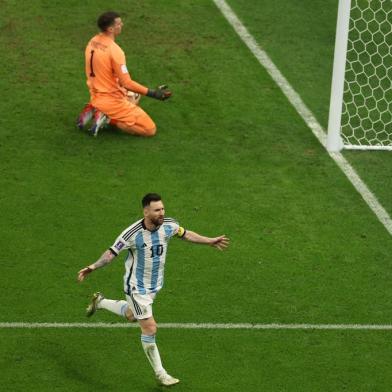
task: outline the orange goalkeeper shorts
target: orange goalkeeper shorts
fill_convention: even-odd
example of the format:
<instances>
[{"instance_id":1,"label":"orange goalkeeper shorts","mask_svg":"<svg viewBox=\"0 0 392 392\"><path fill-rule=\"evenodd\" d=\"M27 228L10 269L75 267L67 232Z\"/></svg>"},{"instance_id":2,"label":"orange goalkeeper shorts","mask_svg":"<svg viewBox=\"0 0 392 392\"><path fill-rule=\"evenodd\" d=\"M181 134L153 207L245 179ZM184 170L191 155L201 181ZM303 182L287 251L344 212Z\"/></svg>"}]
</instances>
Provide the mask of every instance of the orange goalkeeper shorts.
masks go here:
<instances>
[{"instance_id":1,"label":"orange goalkeeper shorts","mask_svg":"<svg viewBox=\"0 0 392 392\"><path fill-rule=\"evenodd\" d=\"M92 97L91 102L94 107L109 117L110 119L123 124L127 127L133 129L135 133L143 135L147 134L156 128L155 124L148 114L140 107L130 102L126 96L121 94L115 95L97 94Z\"/></svg>"}]
</instances>

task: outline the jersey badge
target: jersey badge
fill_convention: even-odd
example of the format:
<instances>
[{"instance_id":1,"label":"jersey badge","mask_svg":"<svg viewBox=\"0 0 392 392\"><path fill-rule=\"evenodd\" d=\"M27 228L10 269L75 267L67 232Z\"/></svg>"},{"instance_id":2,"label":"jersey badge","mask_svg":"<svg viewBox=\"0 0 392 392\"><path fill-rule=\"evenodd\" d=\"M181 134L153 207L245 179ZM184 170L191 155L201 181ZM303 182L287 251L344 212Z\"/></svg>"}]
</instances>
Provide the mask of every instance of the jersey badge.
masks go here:
<instances>
[{"instance_id":1,"label":"jersey badge","mask_svg":"<svg viewBox=\"0 0 392 392\"><path fill-rule=\"evenodd\" d=\"M121 250L124 246L125 244L122 242L120 241L115 244L115 247L117 250Z\"/></svg>"}]
</instances>

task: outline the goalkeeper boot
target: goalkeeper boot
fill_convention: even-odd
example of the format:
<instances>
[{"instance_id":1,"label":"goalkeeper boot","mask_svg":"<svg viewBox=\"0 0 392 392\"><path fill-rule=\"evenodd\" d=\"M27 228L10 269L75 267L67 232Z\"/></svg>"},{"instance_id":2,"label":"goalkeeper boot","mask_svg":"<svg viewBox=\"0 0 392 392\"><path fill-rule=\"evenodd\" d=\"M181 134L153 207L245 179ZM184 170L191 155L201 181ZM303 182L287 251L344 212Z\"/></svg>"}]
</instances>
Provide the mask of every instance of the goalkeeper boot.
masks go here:
<instances>
[{"instance_id":1,"label":"goalkeeper boot","mask_svg":"<svg viewBox=\"0 0 392 392\"><path fill-rule=\"evenodd\" d=\"M91 127L90 130L92 136L96 137L100 129L109 123L109 118L103 113L97 110L96 109L94 116L93 122Z\"/></svg>"},{"instance_id":2,"label":"goalkeeper boot","mask_svg":"<svg viewBox=\"0 0 392 392\"><path fill-rule=\"evenodd\" d=\"M91 103L87 103L89 104L86 104L79 116L77 120L77 127L82 130L86 125L93 117L95 110Z\"/></svg>"},{"instance_id":3,"label":"goalkeeper boot","mask_svg":"<svg viewBox=\"0 0 392 392\"><path fill-rule=\"evenodd\" d=\"M165 386L171 386L179 383L180 381L180 380L173 377L164 371L164 372L157 374L156 377L159 384Z\"/></svg>"},{"instance_id":4,"label":"goalkeeper boot","mask_svg":"<svg viewBox=\"0 0 392 392\"><path fill-rule=\"evenodd\" d=\"M91 317L97 311L98 307L98 305L104 298L103 294L99 292L97 292L93 294L92 299L89 305L87 306L86 311L86 315L87 317Z\"/></svg>"}]
</instances>

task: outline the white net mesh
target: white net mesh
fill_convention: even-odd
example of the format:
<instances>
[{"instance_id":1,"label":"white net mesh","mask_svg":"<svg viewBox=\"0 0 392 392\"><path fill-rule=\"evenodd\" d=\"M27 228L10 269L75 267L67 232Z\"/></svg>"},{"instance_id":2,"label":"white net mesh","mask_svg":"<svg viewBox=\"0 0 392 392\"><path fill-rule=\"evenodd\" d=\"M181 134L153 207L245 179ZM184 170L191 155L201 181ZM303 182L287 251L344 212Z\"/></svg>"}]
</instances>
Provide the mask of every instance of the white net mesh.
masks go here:
<instances>
[{"instance_id":1,"label":"white net mesh","mask_svg":"<svg viewBox=\"0 0 392 392\"><path fill-rule=\"evenodd\" d=\"M341 135L345 145L362 146L392 146L392 0L352 0L349 29L343 103L341 123Z\"/></svg>"}]
</instances>

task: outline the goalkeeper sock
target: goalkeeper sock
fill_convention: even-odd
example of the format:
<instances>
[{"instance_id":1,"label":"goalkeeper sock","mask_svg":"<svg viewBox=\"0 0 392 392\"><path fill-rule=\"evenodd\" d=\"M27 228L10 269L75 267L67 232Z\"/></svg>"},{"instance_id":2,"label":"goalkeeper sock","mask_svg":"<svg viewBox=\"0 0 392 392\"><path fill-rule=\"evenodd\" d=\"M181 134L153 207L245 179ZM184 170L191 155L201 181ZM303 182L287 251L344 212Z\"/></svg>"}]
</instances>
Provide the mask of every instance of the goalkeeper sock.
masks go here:
<instances>
[{"instance_id":1,"label":"goalkeeper sock","mask_svg":"<svg viewBox=\"0 0 392 392\"><path fill-rule=\"evenodd\" d=\"M125 314L128 309L128 303L124 300L117 300L119 301L107 299L102 299L99 303L97 307L99 309L105 309L118 315L121 316L125 317Z\"/></svg>"},{"instance_id":2,"label":"goalkeeper sock","mask_svg":"<svg viewBox=\"0 0 392 392\"><path fill-rule=\"evenodd\" d=\"M148 360L150 363L156 375L166 372L162 365L162 364L158 348L155 342L155 335L150 336L148 335L141 335L141 341L143 348Z\"/></svg>"}]
</instances>

